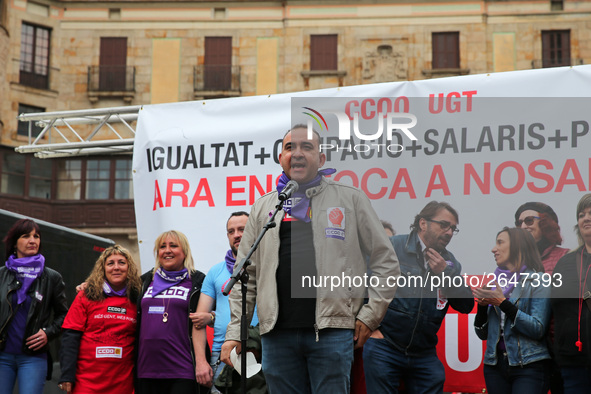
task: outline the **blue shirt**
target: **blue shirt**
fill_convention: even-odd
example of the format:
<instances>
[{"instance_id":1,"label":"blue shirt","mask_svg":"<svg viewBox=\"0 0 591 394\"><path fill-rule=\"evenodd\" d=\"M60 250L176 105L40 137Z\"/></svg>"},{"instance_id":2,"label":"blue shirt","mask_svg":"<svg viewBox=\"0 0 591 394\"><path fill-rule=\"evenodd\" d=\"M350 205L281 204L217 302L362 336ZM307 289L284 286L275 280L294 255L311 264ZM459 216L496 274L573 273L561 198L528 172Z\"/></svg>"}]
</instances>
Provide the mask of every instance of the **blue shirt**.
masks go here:
<instances>
[{"instance_id":1,"label":"blue shirt","mask_svg":"<svg viewBox=\"0 0 591 394\"><path fill-rule=\"evenodd\" d=\"M214 335L212 351L217 352L221 351L221 346L225 340L226 328L231 319L231 315L229 306L228 297L223 295L223 290L230 279L231 275L226 266L226 262L222 261L211 268L207 274L202 286L201 293L212 297L215 301L215 309L216 315L214 323ZM258 322L256 307L252 318L251 325L256 326Z\"/></svg>"}]
</instances>

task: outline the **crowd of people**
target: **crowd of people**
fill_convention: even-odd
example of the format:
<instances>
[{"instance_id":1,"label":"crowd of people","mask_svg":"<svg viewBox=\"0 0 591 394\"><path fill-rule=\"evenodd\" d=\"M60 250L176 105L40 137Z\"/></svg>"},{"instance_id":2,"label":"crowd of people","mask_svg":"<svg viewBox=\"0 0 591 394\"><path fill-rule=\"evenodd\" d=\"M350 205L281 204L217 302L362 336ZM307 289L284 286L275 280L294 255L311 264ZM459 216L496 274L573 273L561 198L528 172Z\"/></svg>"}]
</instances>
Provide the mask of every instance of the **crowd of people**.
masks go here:
<instances>
[{"instance_id":1,"label":"crowd of people","mask_svg":"<svg viewBox=\"0 0 591 394\"><path fill-rule=\"evenodd\" d=\"M447 247L459 230L459 213L449 203L432 201L417 213L408 234L397 234L389 223L379 220L364 192L325 177L335 171L323 168L326 158L319 148L319 135L298 124L284 135L279 161L283 170L276 189L256 200L250 212L234 212L225 223L230 248L222 261L205 274L196 270L187 236L176 230L164 231L154 242L154 268L142 275L130 252L118 244L104 249L69 309L62 275L46 266L41 250L41 229L32 219L18 219L5 236L6 263L0 270L0 394L11 394L16 381L21 393L41 393L52 363L47 342L61 335L59 388L68 393L227 393L230 385L220 384L222 369L232 376L232 352L251 351L262 365L262 385L250 385L247 391L284 394L365 392L370 393L443 393L445 371L436 351L437 333L449 308L465 314L472 312L476 301L475 332L485 342L484 377L488 393L591 393L591 283L588 279L591 266L591 194L585 194L577 204L575 229L580 245L572 251L563 247L558 218L552 207L540 202L526 202L515 211L515 227L501 228L493 242L495 281L481 287L457 286L453 280L438 286L391 286L389 278L442 276L461 278L462 265ZM236 285L227 297L223 293L236 266L246 255L264 227L268 231L249 261L245 308L252 335L260 345L241 350L242 288ZM375 279L368 288L348 286L301 288L300 275L323 277L334 275L362 276L368 273ZM365 386L351 389L356 349L362 357ZM275 217L270 215L290 180L299 184ZM548 287L538 284L542 273L561 278ZM214 328L213 347L208 347L206 326Z\"/></svg>"}]
</instances>

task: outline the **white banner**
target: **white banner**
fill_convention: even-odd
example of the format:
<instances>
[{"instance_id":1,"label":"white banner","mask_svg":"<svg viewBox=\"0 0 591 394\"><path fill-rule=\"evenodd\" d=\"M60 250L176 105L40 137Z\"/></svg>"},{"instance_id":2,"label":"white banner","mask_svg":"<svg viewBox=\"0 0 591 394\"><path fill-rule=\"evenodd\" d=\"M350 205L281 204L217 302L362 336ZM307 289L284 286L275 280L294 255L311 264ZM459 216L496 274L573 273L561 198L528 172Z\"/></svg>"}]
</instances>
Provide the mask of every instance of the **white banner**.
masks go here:
<instances>
[{"instance_id":1,"label":"white banner","mask_svg":"<svg viewBox=\"0 0 591 394\"><path fill-rule=\"evenodd\" d=\"M468 274L483 274L494 270L495 265L491 252L497 232L505 226L513 226L515 210L526 201L540 201L552 206L559 218L565 247L574 248L577 244L574 232L576 203L583 194L591 190L591 143L590 120L591 65L417 81L368 85L285 94L144 106L140 112L133 158L135 204L142 273L154 266L153 243L158 234L169 229L180 230L188 236L198 269L206 273L212 265L221 261L229 247L225 230L226 220L232 211L245 210L261 195L274 188L281 171L277 158L284 133L294 124L310 122L321 134L324 150L329 159L325 166L338 169L332 178L363 188L380 217L391 222L398 233L407 233L414 217L429 200L448 201L459 213L461 230L448 245ZM416 141L402 131L402 121L391 116L393 111L416 117L416 124L408 129ZM344 127L335 111L348 115L350 140L343 139ZM375 134L378 140L365 140L368 134ZM391 140L387 140L389 128L394 129ZM359 121L356 134L355 113Z\"/></svg>"}]
</instances>

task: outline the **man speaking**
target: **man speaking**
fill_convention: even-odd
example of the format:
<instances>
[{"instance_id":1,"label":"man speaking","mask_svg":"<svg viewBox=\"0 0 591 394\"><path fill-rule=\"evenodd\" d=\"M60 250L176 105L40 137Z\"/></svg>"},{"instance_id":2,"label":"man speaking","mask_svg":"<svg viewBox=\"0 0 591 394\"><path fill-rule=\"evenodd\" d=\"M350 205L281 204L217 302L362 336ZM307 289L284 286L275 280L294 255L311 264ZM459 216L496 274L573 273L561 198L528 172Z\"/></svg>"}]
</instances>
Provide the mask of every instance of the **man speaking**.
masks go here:
<instances>
[{"instance_id":1,"label":"man speaking","mask_svg":"<svg viewBox=\"0 0 591 394\"><path fill-rule=\"evenodd\" d=\"M309 137L306 125L295 125L284 137L279 160L283 170L276 191L264 194L252 207L239 249L236 261L241 261L276 207L279 197L290 180L297 182L297 192L290 191L283 210L275 216L276 226L268 231L251 259L252 263L248 268L247 313L250 320L256 302L262 338L262 364L270 394L335 393L348 393L354 348L361 347L380 323L396 290L392 285L400 274L397 258L378 218L365 194L358 189L324 178L335 170L320 170L327 158L321 151L319 135L314 131ZM228 327L221 357L223 362L231 364L229 355L232 349L240 346L241 288L237 285L229 296L232 318ZM367 278L368 269L373 276L370 287L355 286L359 278ZM369 298L364 305L364 296Z\"/></svg>"}]
</instances>

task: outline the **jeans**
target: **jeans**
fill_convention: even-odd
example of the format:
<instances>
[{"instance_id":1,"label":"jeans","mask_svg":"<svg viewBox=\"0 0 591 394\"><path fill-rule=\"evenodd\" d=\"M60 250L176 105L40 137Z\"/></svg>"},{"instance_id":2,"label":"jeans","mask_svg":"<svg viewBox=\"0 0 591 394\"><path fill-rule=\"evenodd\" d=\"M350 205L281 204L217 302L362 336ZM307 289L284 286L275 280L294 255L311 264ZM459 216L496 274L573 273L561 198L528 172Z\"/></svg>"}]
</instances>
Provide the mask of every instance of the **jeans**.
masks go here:
<instances>
[{"instance_id":1,"label":"jeans","mask_svg":"<svg viewBox=\"0 0 591 394\"><path fill-rule=\"evenodd\" d=\"M548 392L550 381L550 360L544 360L535 362L521 366L509 366L506 355L499 354L497 364L493 366L488 365L484 365L484 376L487 389L489 394L508 394L512 393L521 394L527 393L536 394L534 393L545 394Z\"/></svg>"},{"instance_id":2,"label":"jeans","mask_svg":"<svg viewBox=\"0 0 591 394\"><path fill-rule=\"evenodd\" d=\"M591 367L564 367L560 369L562 375L564 383L564 394L591 394Z\"/></svg>"},{"instance_id":3,"label":"jeans","mask_svg":"<svg viewBox=\"0 0 591 394\"><path fill-rule=\"evenodd\" d=\"M42 394L47 373L47 361L44 357L19 354L12 354L4 352L0 352L0 394L12 394L15 382L18 378L19 393Z\"/></svg>"},{"instance_id":4,"label":"jeans","mask_svg":"<svg viewBox=\"0 0 591 394\"><path fill-rule=\"evenodd\" d=\"M213 372L214 372L213 381L214 384L218 377L222 371L225 365L224 363L220 361L219 365L216 366L215 363L219 360L221 352L217 351L212 351L211 354L210 364ZM211 390L211 394L217 394L221 392L214 386L213 386Z\"/></svg>"},{"instance_id":5,"label":"jeans","mask_svg":"<svg viewBox=\"0 0 591 394\"><path fill-rule=\"evenodd\" d=\"M318 332L318 342L314 329L276 329L262 336L262 368L265 375L267 386L270 394L295 394L316 393L320 394L333 393L346 394L350 392L350 375L353 359L353 330L347 329L323 329Z\"/></svg>"},{"instance_id":6,"label":"jeans","mask_svg":"<svg viewBox=\"0 0 591 394\"><path fill-rule=\"evenodd\" d=\"M403 379L406 390L410 393L443 393L443 387L445 380L445 373L444 368L437 356L435 347L432 354L417 356L405 355L394 348L392 344L386 339L369 338L363 349L363 360L367 394L382 393L398 394L401 381Z\"/></svg>"}]
</instances>

